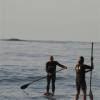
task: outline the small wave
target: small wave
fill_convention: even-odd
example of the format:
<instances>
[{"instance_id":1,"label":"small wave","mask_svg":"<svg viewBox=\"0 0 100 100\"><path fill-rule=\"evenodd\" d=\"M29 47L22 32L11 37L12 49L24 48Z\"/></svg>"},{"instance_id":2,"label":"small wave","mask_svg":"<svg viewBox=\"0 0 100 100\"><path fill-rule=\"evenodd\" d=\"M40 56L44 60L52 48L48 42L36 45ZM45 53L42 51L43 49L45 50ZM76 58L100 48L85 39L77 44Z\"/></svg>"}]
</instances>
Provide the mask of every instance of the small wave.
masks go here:
<instances>
[{"instance_id":1,"label":"small wave","mask_svg":"<svg viewBox=\"0 0 100 100\"><path fill-rule=\"evenodd\" d=\"M65 80L67 78L63 77L56 77L57 80Z\"/></svg>"},{"instance_id":2,"label":"small wave","mask_svg":"<svg viewBox=\"0 0 100 100\"><path fill-rule=\"evenodd\" d=\"M24 78L23 80L20 78L14 78L10 79L0 79L0 83L3 84L1 83L5 84L3 83L7 84L11 83L9 84L14 83L24 81Z\"/></svg>"},{"instance_id":3,"label":"small wave","mask_svg":"<svg viewBox=\"0 0 100 100\"><path fill-rule=\"evenodd\" d=\"M9 67L10 66L20 66L18 65L12 65L14 64L4 65L6 64L2 65L2 63L0 66L4 67L2 66L6 67L7 65Z\"/></svg>"}]
</instances>

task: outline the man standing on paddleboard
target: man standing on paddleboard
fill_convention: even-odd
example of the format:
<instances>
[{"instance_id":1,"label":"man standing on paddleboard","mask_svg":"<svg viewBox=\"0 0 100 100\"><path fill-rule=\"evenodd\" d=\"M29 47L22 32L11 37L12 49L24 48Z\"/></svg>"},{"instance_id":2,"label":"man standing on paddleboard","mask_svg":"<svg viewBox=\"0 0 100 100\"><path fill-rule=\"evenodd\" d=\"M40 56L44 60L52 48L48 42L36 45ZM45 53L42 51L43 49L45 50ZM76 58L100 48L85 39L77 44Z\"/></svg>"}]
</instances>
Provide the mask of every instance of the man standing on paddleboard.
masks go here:
<instances>
[{"instance_id":1,"label":"man standing on paddleboard","mask_svg":"<svg viewBox=\"0 0 100 100\"><path fill-rule=\"evenodd\" d=\"M92 70L93 68L93 63L92 65L92 66L91 66L84 64L84 57L82 56L81 55L78 61L78 63L75 68L76 72L76 86L77 92L75 100L78 100L79 99L80 89L82 89L83 93L83 100L86 100L86 92L87 88L85 78L85 73L86 73Z\"/></svg>"},{"instance_id":2,"label":"man standing on paddleboard","mask_svg":"<svg viewBox=\"0 0 100 100\"><path fill-rule=\"evenodd\" d=\"M43 94L45 95L49 95L50 93L49 94L50 83L52 79L52 95L54 95L55 91L55 86L56 74L57 70L56 72L56 66L57 66L67 69L67 67L63 65L56 61L54 61L54 57L52 56L50 56L50 60L46 63L46 67L47 77L47 84L46 93Z\"/></svg>"}]
</instances>

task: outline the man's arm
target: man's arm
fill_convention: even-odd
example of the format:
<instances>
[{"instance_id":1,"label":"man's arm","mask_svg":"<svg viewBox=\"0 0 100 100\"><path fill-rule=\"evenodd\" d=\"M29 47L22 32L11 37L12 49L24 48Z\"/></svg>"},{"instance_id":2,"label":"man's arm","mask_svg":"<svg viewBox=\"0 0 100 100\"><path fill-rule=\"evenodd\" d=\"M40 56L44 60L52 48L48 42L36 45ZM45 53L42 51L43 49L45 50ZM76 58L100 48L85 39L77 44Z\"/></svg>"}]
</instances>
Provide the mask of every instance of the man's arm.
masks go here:
<instances>
[{"instance_id":1,"label":"man's arm","mask_svg":"<svg viewBox=\"0 0 100 100\"><path fill-rule=\"evenodd\" d=\"M67 69L67 66L61 64L57 62L57 65L60 67Z\"/></svg>"},{"instance_id":2,"label":"man's arm","mask_svg":"<svg viewBox=\"0 0 100 100\"><path fill-rule=\"evenodd\" d=\"M86 69L85 73L86 73L93 70L93 64L92 66L86 65L85 64L85 69Z\"/></svg>"},{"instance_id":3,"label":"man's arm","mask_svg":"<svg viewBox=\"0 0 100 100\"><path fill-rule=\"evenodd\" d=\"M47 74L48 72L48 63L46 63L46 69L45 67Z\"/></svg>"}]
</instances>

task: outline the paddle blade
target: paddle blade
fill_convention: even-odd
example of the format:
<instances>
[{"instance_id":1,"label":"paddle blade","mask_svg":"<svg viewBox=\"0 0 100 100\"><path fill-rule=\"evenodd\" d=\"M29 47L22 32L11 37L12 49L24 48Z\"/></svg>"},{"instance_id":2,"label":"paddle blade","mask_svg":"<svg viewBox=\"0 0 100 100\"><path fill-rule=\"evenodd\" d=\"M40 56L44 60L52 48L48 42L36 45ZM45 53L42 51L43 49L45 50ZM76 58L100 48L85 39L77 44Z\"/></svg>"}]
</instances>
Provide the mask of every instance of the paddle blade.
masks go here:
<instances>
[{"instance_id":1,"label":"paddle blade","mask_svg":"<svg viewBox=\"0 0 100 100\"><path fill-rule=\"evenodd\" d=\"M31 84L28 83L28 84L23 85L19 88L24 89L25 89Z\"/></svg>"},{"instance_id":2,"label":"paddle blade","mask_svg":"<svg viewBox=\"0 0 100 100\"><path fill-rule=\"evenodd\" d=\"M91 90L89 96L90 94L90 100L93 100L93 95Z\"/></svg>"}]
</instances>

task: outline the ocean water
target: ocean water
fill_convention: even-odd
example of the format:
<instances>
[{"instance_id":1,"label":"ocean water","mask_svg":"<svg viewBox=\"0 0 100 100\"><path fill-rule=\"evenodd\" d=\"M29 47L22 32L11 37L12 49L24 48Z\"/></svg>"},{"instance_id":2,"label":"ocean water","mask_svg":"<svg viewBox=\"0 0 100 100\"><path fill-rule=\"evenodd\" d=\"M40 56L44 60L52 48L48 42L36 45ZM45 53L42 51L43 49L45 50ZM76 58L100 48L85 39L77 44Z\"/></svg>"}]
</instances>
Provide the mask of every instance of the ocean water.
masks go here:
<instances>
[{"instance_id":1,"label":"ocean water","mask_svg":"<svg viewBox=\"0 0 100 100\"><path fill-rule=\"evenodd\" d=\"M0 41L0 100L74 100L76 91L75 82L75 69L74 69L77 62L79 56L84 56L85 58L85 63L90 65L91 63L91 43L89 42L63 42L43 41ZM68 69L63 70L57 73L56 85L56 89L55 96L53 97L47 97L43 96L43 94L46 90L46 78L45 78L30 85L24 90L20 89L21 86L27 83L29 83L46 75L45 69L45 65L48 60L50 55L53 55L55 59L56 60L62 64L67 65ZM100 100L100 43L94 43L94 67L92 81L92 91L94 96L94 100ZM89 88L90 72L86 74L87 90L87 95L89 92ZM82 100L82 95L81 95L79 100ZM88 95L86 100L90 100ZM61 69L57 66L57 70Z\"/></svg>"}]
</instances>

